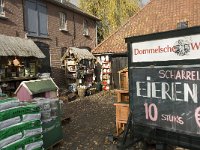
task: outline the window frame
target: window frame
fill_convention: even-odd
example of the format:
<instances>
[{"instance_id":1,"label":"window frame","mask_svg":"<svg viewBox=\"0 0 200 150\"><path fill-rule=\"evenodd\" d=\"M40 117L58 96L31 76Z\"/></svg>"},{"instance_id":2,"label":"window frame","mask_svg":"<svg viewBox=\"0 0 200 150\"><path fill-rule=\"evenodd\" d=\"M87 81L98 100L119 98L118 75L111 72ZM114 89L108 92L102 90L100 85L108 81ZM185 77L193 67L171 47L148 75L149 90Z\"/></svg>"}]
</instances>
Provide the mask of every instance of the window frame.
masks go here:
<instances>
[{"instance_id":1,"label":"window frame","mask_svg":"<svg viewBox=\"0 0 200 150\"><path fill-rule=\"evenodd\" d=\"M84 19L83 22L83 35L85 36L89 36L89 25L88 20Z\"/></svg>"},{"instance_id":2,"label":"window frame","mask_svg":"<svg viewBox=\"0 0 200 150\"><path fill-rule=\"evenodd\" d=\"M49 34L48 27L48 13L47 4L39 0L23 0L25 1L24 10L24 20L25 26L24 30L27 32L27 36L34 37L44 38L48 38ZM35 24L35 29L33 29L33 30L29 28L30 23L32 19L29 18L29 14L28 11L31 5L27 5L31 3L33 3L32 7L34 4L35 6L34 10L33 8L35 15L34 13ZM41 19L42 17L44 21L44 19L43 16L46 19L45 24L42 24ZM44 16L45 14L47 16ZM39 9L42 8L44 9ZM33 15L33 12L32 13ZM43 28L44 27L46 28Z\"/></svg>"},{"instance_id":3,"label":"window frame","mask_svg":"<svg viewBox=\"0 0 200 150\"><path fill-rule=\"evenodd\" d=\"M59 30L64 31L68 31L67 21L67 17L66 13L62 12L59 12Z\"/></svg>"}]
</instances>

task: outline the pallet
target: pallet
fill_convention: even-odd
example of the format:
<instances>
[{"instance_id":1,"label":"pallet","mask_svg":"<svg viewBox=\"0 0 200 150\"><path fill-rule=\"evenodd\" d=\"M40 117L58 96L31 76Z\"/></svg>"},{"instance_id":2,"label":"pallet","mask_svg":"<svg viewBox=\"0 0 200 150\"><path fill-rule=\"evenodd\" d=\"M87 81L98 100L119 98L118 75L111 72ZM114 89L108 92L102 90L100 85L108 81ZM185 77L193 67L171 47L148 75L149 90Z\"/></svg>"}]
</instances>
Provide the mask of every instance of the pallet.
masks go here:
<instances>
[{"instance_id":1,"label":"pallet","mask_svg":"<svg viewBox=\"0 0 200 150\"><path fill-rule=\"evenodd\" d=\"M64 142L63 138L62 140L59 141L55 143L51 146L48 148L46 149L49 150L53 150L54 147Z\"/></svg>"},{"instance_id":2,"label":"pallet","mask_svg":"<svg viewBox=\"0 0 200 150\"><path fill-rule=\"evenodd\" d=\"M68 123L72 120L71 119L70 117L64 117L62 118L61 119L61 123L63 124Z\"/></svg>"}]
</instances>

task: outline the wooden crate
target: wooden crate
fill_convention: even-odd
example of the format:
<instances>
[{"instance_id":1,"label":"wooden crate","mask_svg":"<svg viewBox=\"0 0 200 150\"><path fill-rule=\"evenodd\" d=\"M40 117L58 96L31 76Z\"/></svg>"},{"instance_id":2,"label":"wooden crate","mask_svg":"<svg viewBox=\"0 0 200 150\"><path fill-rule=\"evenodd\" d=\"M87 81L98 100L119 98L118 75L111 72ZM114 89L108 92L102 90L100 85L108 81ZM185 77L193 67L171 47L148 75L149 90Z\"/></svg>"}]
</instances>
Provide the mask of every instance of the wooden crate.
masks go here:
<instances>
[{"instance_id":1,"label":"wooden crate","mask_svg":"<svg viewBox=\"0 0 200 150\"><path fill-rule=\"evenodd\" d=\"M120 102L121 103L114 103L114 104L116 107L116 128L117 134L118 136L121 132L122 130L123 132L126 123L127 123L129 112L130 112L129 105L128 103L124 103Z\"/></svg>"},{"instance_id":2,"label":"wooden crate","mask_svg":"<svg viewBox=\"0 0 200 150\"><path fill-rule=\"evenodd\" d=\"M120 89L127 90L129 89L129 86L128 81L129 83L128 78L128 68L124 68L126 69L121 70L117 73L119 73L119 81Z\"/></svg>"},{"instance_id":3,"label":"wooden crate","mask_svg":"<svg viewBox=\"0 0 200 150\"><path fill-rule=\"evenodd\" d=\"M115 91L117 98L117 102L129 102L129 91L127 90L115 90Z\"/></svg>"}]
</instances>

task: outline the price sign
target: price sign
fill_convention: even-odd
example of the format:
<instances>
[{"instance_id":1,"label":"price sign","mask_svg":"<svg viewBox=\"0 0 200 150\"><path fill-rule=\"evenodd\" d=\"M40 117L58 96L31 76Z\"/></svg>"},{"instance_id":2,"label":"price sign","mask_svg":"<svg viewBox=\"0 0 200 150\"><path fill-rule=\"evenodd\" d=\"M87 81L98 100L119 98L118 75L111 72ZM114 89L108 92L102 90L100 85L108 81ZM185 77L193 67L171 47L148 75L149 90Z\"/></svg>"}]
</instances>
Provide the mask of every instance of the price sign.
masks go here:
<instances>
[{"instance_id":1,"label":"price sign","mask_svg":"<svg viewBox=\"0 0 200 150\"><path fill-rule=\"evenodd\" d=\"M200 107L198 107L195 111L195 119L198 126L199 128L200 126Z\"/></svg>"}]
</instances>

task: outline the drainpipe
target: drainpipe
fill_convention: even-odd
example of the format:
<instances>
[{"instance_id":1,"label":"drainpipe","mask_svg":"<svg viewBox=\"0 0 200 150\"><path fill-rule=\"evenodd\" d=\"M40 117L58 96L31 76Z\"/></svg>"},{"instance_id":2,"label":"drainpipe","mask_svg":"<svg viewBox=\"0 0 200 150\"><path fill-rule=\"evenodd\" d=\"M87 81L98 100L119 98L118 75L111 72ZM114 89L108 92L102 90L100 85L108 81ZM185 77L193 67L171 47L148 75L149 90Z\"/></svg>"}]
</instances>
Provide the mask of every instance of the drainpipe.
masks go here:
<instances>
[{"instance_id":1,"label":"drainpipe","mask_svg":"<svg viewBox=\"0 0 200 150\"><path fill-rule=\"evenodd\" d=\"M72 44L74 47L75 43L74 43L76 36L76 27L75 20L74 11L73 14L73 18L74 30L74 31L73 35L74 33L73 37Z\"/></svg>"}]
</instances>

